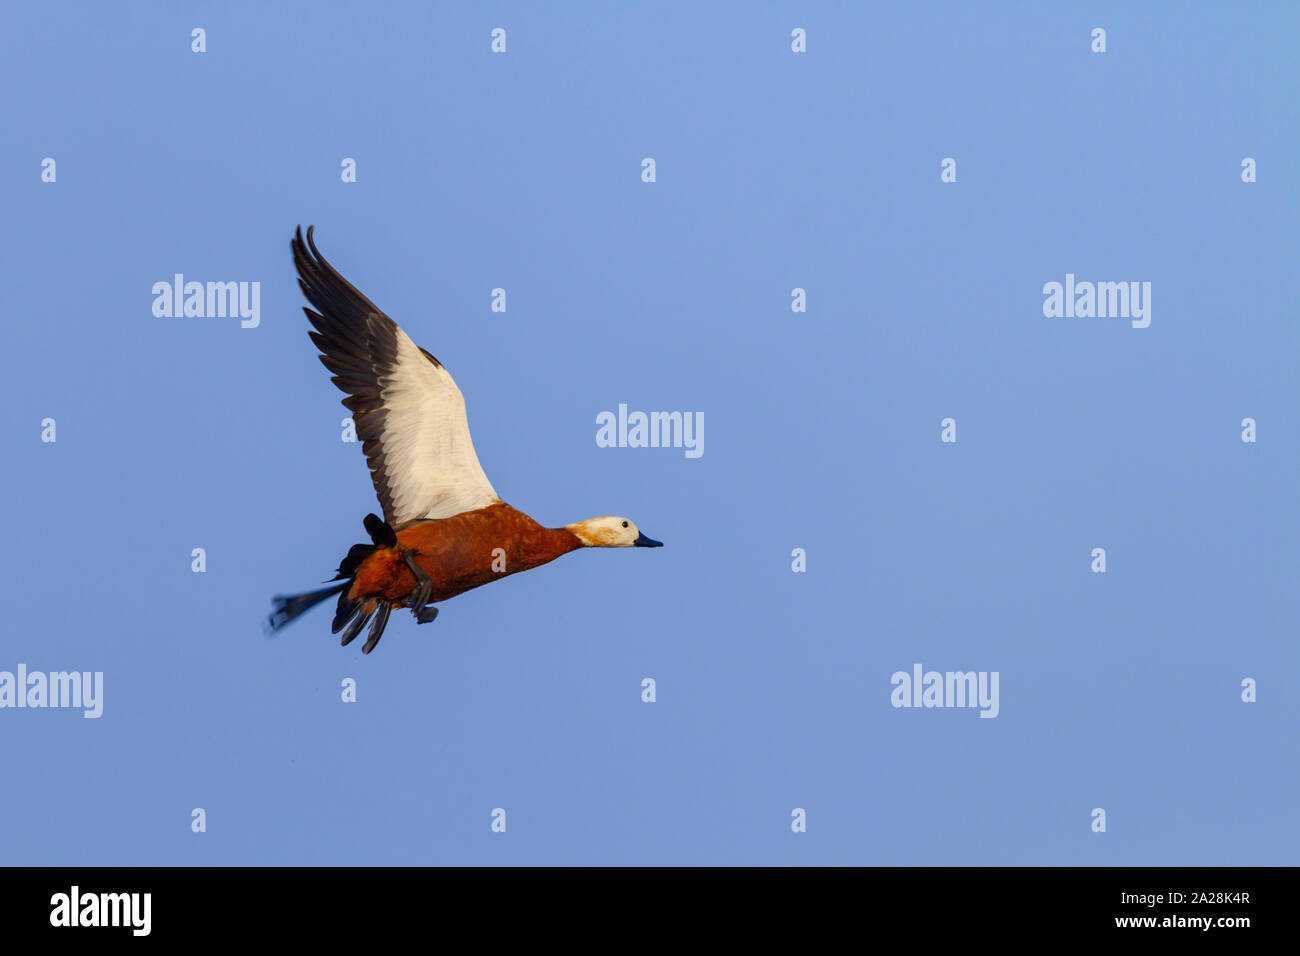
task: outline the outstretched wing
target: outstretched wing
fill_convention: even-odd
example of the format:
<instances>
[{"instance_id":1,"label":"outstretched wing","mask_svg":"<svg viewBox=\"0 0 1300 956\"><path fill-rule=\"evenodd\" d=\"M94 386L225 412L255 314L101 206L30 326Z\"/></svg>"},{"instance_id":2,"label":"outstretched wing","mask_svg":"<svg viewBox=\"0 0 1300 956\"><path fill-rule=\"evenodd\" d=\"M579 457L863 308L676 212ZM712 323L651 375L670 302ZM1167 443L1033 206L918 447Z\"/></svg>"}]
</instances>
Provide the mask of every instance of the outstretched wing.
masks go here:
<instances>
[{"instance_id":1,"label":"outstretched wing","mask_svg":"<svg viewBox=\"0 0 1300 956\"><path fill-rule=\"evenodd\" d=\"M338 273L318 252L309 226L305 243L300 226L291 245L301 288L314 309L303 309L316 331L309 332L335 385L350 396L341 401L351 411L386 521L396 529L425 518L441 518L484 507L499 500L477 460L470 434L463 395L446 369Z\"/></svg>"}]
</instances>

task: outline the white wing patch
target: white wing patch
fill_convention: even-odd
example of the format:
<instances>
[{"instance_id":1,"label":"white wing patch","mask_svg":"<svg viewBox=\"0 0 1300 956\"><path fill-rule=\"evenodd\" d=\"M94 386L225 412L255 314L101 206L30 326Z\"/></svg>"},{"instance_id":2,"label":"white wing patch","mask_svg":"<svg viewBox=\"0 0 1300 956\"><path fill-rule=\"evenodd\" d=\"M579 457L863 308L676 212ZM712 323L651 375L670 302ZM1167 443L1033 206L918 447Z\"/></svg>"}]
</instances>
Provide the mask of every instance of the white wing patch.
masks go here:
<instances>
[{"instance_id":1,"label":"white wing patch","mask_svg":"<svg viewBox=\"0 0 1300 956\"><path fill-rule=\"evenodd\" d=\"M423 519L444 518L491 505L499 500L478 462L469 431L464 398L449 373L430 354L417 347L397 325L339 273L318 253L310 227L304 243L300 228L291 244L303 294L316 309L303 308L314 329L309 335L320 351L320 361L333 375L331 381L349 396L342 400L353 416L387 522L397 529Z\"/></svg>"},{"instance_id":2,"label":"white wing patch","mask_svg":"<svg viewBox=\"0 0 1300 956\"><path fill-rule=\"evenodd\" d=\"M385 415L381 438L395 527L399 528L413 521L448 517L487 506L499 500L481 467L473 447L463 395L445 368L430 361L401 329L397 332L397 367L380 378Z\"/></svg>"}]
</instances>

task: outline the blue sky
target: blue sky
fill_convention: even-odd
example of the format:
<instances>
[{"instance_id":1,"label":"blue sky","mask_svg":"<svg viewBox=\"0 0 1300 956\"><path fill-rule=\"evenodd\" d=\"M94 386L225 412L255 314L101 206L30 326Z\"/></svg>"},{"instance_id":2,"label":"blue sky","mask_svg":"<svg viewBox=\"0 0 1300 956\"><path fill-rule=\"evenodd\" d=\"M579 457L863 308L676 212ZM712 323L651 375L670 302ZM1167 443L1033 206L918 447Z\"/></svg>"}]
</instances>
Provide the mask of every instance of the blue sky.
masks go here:
<instances>
[{"instance_id":1,"label":"blue sky","mask_svg":"<svg viewBox=\"0 0 1300 956\"><path fill-rule=\"evenodd\" d=\"M78 4L5 10L0 80L10 93L0 165L8 401L4 403L7 607L0 669L103 671L103 717L56 709L0 709L9 785L0 789L5 864L1296 864L1297 512L1296 139L1293 5L681 4L646 10L524 4ZM483 467L503 498L551 527L606 513L630 516L664 549L584 552L454 599L424 628L399 613L373 655L338 646L322 608L271 640L260 630L272 594L308 589L329 576L377 505L359 446L339 440L345 410L311 346L287 244L297 224L314 224L321 252L457 377ZM968 708L894 709L890 675L916 665L1000 673L998 718ZM596 446L596 415L618 407L703 413L705 453ZM180 272L190 280L260 282L260 322L153 316L151 286ZM1044 317L1044 283L1082 280L1151 282L1152 322ZM507 30L507 53L490 53L492 28ZM1093 27L1107 30L1107 53L1090 51ZM791 832L791 809L807 811L807 833ZM807 53L790 51L793 28L807 30ZM939 181L943 158L956 159L957 182ZM357 182L341 182L342 158L357 160ZM1258 182L1241 182L1242 158L1256 160ZM357 680L357 703L339 700L344 678Z\"/></svg>"}]
</instances>

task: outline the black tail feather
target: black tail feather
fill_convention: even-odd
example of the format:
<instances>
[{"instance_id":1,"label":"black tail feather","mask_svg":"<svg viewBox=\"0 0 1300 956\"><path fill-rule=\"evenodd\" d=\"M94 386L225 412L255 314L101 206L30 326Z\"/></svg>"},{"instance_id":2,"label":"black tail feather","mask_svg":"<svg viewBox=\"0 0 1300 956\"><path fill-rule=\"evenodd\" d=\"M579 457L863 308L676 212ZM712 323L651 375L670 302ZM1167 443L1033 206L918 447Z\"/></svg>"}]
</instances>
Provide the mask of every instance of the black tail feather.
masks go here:
<instances>
[{"instance_id":1,"label":"black tail feather","mask_svg":"<svg viewBox=\"0 0 1300 956\"><path fill-rule=\"evenodd\" d=\"M356 615L343 633L341 639L341 645L346 646L357 636L375 611L373 605L368 611L363 607Z\"/></svg>"},{"instance_id":2,"label":"black tail feather","mask_svg":"<svg viewBox=\"0 0 1300 956\"><path fill-rule=\"evenodd\" d=\"M349 583L345 582L327 588L295 595L278 595L273 598L273 610L267 621L269 629L273 632L281 629L306 611L335 594L346 591Z\"/></svg>"},{"instance_id":3,"label":"black tail feather","mask_svg":"<svg viewBox=\"0 0 1300 956\"><path fill-rule=\"evenodd\" d=\"M331 633L339 633L361 606L362 602L358 600L349 600L347 590L340 593L335 616L332 623Z\"/></svg>"},{"instance_id":4,"label":"black tail feather","mask_svg":"<svg viewBox=\"0 0 1300 956\"><path fill-rule=\"evenodd\" d=\"M388 620L392 605L381 599L369 633L368 639L362 650L364 654L369 654L377 644L382 636Z\"/></svg>"}]
</instances>

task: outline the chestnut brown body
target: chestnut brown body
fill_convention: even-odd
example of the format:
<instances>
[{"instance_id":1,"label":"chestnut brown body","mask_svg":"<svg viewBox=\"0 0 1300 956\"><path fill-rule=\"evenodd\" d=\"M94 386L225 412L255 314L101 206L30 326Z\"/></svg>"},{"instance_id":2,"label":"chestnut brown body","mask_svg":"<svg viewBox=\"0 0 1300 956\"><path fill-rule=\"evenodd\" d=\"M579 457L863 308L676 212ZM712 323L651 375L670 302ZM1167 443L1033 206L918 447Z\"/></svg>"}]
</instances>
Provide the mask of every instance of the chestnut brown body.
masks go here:
<instances>
[{"instance_id":1,"label":"chestnut brown body","mask_svg":"<svg viewBox=\"0 0 1300 956\"><path fill-rule=\"evenodd\" d=\"M568 552L582 547L582 542L569 530L547 528L505 503L497 503L487 507L446 518L417 522L397 532L397 546L377 549L359 565L347 597L349 601L366 601L376 597L399 607L407 605L418 585L402 554L405 550L434 583L428 603L440 602L503 577L543 565Z\"/></svg>"}]
</instances>

